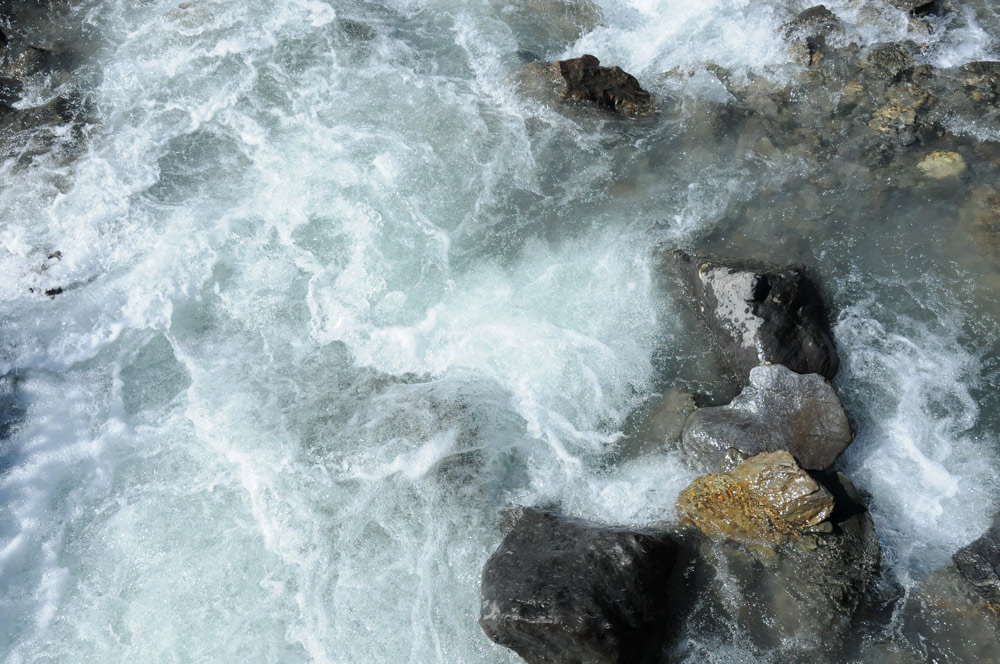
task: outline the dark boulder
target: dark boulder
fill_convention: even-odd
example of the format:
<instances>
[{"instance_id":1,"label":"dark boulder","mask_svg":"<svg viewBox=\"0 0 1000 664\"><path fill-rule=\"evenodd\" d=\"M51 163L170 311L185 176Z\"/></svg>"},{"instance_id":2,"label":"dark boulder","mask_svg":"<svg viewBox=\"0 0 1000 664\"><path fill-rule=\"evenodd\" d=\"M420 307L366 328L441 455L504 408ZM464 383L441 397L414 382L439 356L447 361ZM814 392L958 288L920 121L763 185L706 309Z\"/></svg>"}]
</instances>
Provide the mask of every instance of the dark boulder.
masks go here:
<instances>
[{"instance_id":1,"label":"dark boulder","mask_svg":"<svg viewBox=\"0 0 1000 664\"><path fill-rule=\"evenodd\" d=\"M609 527L528 508L484 566L480 624L492 640L513 650L530 664L571 664L638 663L650 661L659 652L671 601L667 588L678 552L677 546L667 535Z\"/></svg>"},{"instance_id":2,"label":"dark boulder","mask_svg":"<svg viewBox=\"0 0 1000 664\"><path fill-rule=\"evenodd\" d=\"M853 432L840 400L828 382L819 374L798 374L780 365L763 365L750 370L750 383L728 405L698 409L687 418L681 438L681 449L690 457L703 464L716 466L729 448L735 448L747 455L784 450L789 451L801 467L810 470L821 470L830 466L852 441Z\"/></svg>"},{"instance_id":3,"label":"dark boulder","mask_svg":"<svg viewBox=\"0 0 1000 664\"><path fill-rule=\"evenodd\" d=\"M811 36L828 34L840 26L840 22L836 15L824 5L817 5L802 12L783 26L786 35L802 34Z\"/></svg>"},{"instance_id":4,"label":"dark boulder","mask_svg":"<svg viewBox=\"0 0 1000 664\"><path fill-rule=\"evenodd\" d=\"M745 382L752 368L765 363L781 364L798 373L817 373L829 379L836 374L839 362L820 293L807 276L802 266L780 267L746 261L725 261L693 258L681 252L676 252L680 268L697 302L698 307L722 352L723 358L740 381Z\"/></svg>"},{"instance_id":5,"label":"dark boulder","mask_svg":"<svg viewBox=\"0 0 1000 664\"><path fill-rule=\"evenodd\" d=\"M917 16L924 16L941 10L941 3L937 0L889 0L889 4L897 8Z\"/></svg>"},{"instance_id":6,"label":"dark boulder","mask_svg":"<svg viewBox=\"0 0 1000 664\"><path fill-rule=\"evenodd\" d=\"M994 519L991 526L984 535L954 554L953 561L960 574L981 598L996 611L1000 612L1000 513Z\"/></svg>"},{"instance_id":7,"label":"dark boulder","mask_svg":"<svg viewBox=\"0 0 1000 664\"><path fill-rule=\"evenodd\" d=\"M603 67L595 56L587 54L579 58L560 61L556 64L567 86L565 94L572 98L590 101L602 107L627 115L640 115L652 110L653 96L641 87L636 78L626 72L619 67Z\"/></svg>"}]
</instances>

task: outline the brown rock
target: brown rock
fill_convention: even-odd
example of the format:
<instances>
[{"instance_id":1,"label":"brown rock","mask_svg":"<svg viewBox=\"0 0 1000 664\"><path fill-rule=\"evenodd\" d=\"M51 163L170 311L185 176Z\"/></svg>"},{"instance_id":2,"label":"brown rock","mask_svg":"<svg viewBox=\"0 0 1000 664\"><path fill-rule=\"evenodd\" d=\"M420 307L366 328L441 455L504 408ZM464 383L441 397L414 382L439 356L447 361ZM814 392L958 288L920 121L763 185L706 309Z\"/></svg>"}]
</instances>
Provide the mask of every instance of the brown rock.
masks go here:
<instances>
[{"instance_id":1,"label":"brown rock","mask_svg":"<svg viewBox=\"0 0 1000 664\"><path fill-rule=\"evenodd\" d=\"M630 116L645 114L653 109L652 95L641 87L636 78L626 72L619 67L602 67L599 60L595 56L587 54L579 58L560 61L557 64L567 87L565 94L570 97L590 101L602 107Z\"/></svg>"},{"instance_id":2,"label":"brown rock","mask_svg":"<svg viewBox=\"0 0 1000 664\"><path fill-rule=\"evenodd\" d=\"M834 504L833 496L797 466L793 457L785 450L755 456L746 460L731 471L699 477L681 492L676 506L683 522L693 525L711 537L733 539L772 547L800 537L802 529L819 525L832 515Z\"/></svg>"}]
</instances>

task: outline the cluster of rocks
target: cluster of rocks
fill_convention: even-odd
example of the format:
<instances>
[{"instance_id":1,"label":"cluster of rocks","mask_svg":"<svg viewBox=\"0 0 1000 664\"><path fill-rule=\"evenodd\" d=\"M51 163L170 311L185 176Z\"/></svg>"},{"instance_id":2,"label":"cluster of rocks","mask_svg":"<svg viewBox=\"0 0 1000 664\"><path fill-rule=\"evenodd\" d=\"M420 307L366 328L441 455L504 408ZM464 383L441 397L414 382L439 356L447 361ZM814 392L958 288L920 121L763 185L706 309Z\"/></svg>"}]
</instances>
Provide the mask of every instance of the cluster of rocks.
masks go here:
<instances>
[{"instance_id":1,"label":"cluster of rocks","mask_svg":"<svg viewBox=\"0 0 1000 664\"><path fill-rule=\"evenodd\" d=\"M688 415L676 445L693 466L710 471L694 480L677 498L678 527L668 531L640 531L581 521L527 508L483 569L481 625L491 639L514 650L529 663L669 661L674 637L691 624L722 630L735 625L761 649L790 649L790 658L808 652L813 661L836 659L859 615L881 603L881 548L866 504L847 476L830 468L854 437L848 417L829 380L839 364L821 296L803 267L696 258L675 252L675 265L686 281L708 330L743 389L728 405L695 409ZM950 577L976 615L1000 615L1000 516L986 535L957 553ZM940 614L943 595L938 591L907 600L906 609L926 621Z\"/></svg>"},{"instance_id":2,"label":"cluster of rocks","mask_svg":"<svg viewBox=\"0 0 1000 664\"><path fill-rule=\"evenodd\" d=\"M864 46L856 25L849 24L823 4L789 17L777 36L784 40L792 66L767 76L751 72L734 72L710 62L689 70L679 68L651 77L645 85L619 68L602 66L592 54L555 62L542 61L533 51L520 53L529 62L520 69L517 81L525 92L543 100L583 101L615 116L645 119L680 103L686 81L714 77L726 100L722 102L701 101L693 122L706 125L706 138L735 153L774 162L830 165L819 178L805 172L784 183L800 200L815 201L860 174L873 190L864 203L878 210L893 204L892 191L956 187L973 180L981 182L962 210L963 227L986 258L1000 262L1000 206L981 204L1000 195L992 177L1000 160L1000 142L978 140L984 132L1000 136L1000 117L995 110L1000 97L1000 62L980 61L942 68L926 63L929 47L926 37L956 16L956 5L942 0L919 2L893 0L887 4L907 14L913 39ZM558 3L569 27L547 37L561 48L600 21L599 11L589 11L587 3ZM731 215L734 225L747 214L735 208ZM521 3L515 13L520 17L532 3ZM850 19L863 24L864 12Z\"/></svg>"},{"instance_id":3,"label":"cluster of rocks","mask_svg":"<svg viewBox=\"0 0 1000 664\"><path fill-rule=\"evenodd\" d=\"M938 625L950 619L971 624L985 615L994 644L1000 609L1000 515L985 536L956 553L952 566L906 597L882 573L880 543L865 502L847 476L830 468L855 437L849 418L831 382L840 364L821 294L803 266L701 258L674 251L672 265L689 292L723 362L741 391L728 404L697 408L693 396L673 389L654 410L649 427L703 473L677 497L678 527L668 531L639 531L570 519L548 512L526 509L483 571L481 624L491 639L516 651L528 662L652 662L668 660L673 638L688 625L737 626L750 641L771 652L791 647L790 659L808 652L812 662L835 655L860 617L895 605L900 615L917 615L907 625ZM735 135L740 149L765 155L802 155L878 169L905 162L913 181L945 182L963 179L971 168L962 152L981 158L973 141L953 133L954 118L971 117L993 123L1000 96L1000 62L978 62L942 69L919 63L922 45L909 41L860 48L835 12L820 4L791 18L781 29L791 58L801 70L784 84L706 64L730 98L717 109L716 133ZM603 67L594 55L547 63L530 55L519 80L528 93L589 104L626 117L648 116L665 106L620 67ZM1000 195L995 187L978 188L962 211L965 223L1000 251ZM930 19L954 9L944 0L890 0L890 4L908 14L913 30L931 31ZM666 78L695 75L674 70Z\"/></svg>"},{"instance_id":4,"label":"cluster of rocks","mask_svg":"<svg viewBox=\"0 0 1000 664\"><path fill-rule=\"evenodd\" d=\"M827 377L836 373L837 356L819 291L800 266L777 267L740 261L700 259L677 253L675 263L688 284L708 329L744 389L728 406L698 408L687 417L678 446L694 466L713 471L694 480L676 499L681 530L668 533L646 533L583 523L533 511L526 512L484 568L481 623L491 639L515 649L527 662L656 662L684 621L727 618L754 631L762 642L778 642L811 633L833 648L846 634L880 572L881 553L871 517L847 476L828 469L854 438L847 416ZM734 603L728 600L733 588L755 601Z\"/></svg>"}]
</instances>

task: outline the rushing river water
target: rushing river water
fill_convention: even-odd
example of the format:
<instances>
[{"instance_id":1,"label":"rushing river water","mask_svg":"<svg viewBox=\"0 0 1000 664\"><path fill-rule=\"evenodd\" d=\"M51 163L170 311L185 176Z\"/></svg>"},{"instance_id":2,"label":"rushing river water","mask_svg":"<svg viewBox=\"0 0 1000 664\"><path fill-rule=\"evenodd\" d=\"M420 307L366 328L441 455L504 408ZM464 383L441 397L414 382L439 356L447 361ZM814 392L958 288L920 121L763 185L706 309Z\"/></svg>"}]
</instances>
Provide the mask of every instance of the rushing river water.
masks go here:
<instances>
[{"instance_id":1,"label":"rushing river water","mask_svg":"<svg viewBox=\"0 0 1000 664\"><path fill-rule=\"evenodd\" d=\"M0 652L5 662L516 662L516 656L488 641L477 624L481 567L502 536L501 510L514 505L552 505L570 514L634 526L673 522L675 496L697 473L634 423L662 391L680 387L723 401L732 393L678 283L664 276L663 255L669 248L806 263L829 299L843 367L835 382L859 433L839 464L868 496L891 578L910 589L983 531L1000 505L998 266L956 219L965 190L940 186L896 188L860 167L754 153L714 136L705 108L727 104L727 93L705 64L781 80L790 64L779 26L808 4L738 0L599 0L599 16L581 3L506 2L286 0L84 0L40 13L36 35L69 35L82 60L67 80L31 79L23 104L37 103L57 89L79 91L92 104L87 126L40 156L3 162L0 216ZM568 105L542 103L516 85L525 49L546 60L589 52L636 75L661 100L656 117L632 122ZM989 3L966 5L923 36L923 61L940 67L995 57L999 22ZM904 14L874 2L831 1L863 47L913 36ZM689 633L721 662L768 660L739 641ZM968 125L955 130L987 139L990 128ZM803 175L837 182L807 191ZM685 79L663 75L675 67L695 72Z\"/></svg>"}]
</instances>

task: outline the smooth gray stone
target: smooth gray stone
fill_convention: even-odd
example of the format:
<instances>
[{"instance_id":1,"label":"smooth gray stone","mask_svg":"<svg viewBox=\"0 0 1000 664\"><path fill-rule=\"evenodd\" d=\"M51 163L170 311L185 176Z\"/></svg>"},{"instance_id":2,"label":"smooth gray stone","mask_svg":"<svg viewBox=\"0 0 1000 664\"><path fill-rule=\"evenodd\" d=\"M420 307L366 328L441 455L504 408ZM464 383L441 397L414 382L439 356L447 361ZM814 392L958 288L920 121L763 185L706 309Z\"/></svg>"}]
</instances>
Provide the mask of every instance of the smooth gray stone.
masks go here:
<instances>
[{"instance_id":1,"label":"smooth gray stone","mask_svg":"<svg viewBox=\"0 0 1000 664\"><path fill-rule=\"evenodd\" d=\"M750 370L750 382L736 398L725 406L698 409L687 419L681 441L681 450L698 462L714 468L720 463L730 447L750 456L780 450L788 450L803 469L821 470L830 466L852 441L853 432L840 400L829 383L819 374L798 374L781 365L762 365Z\"/></svg>"}]
</instances>

